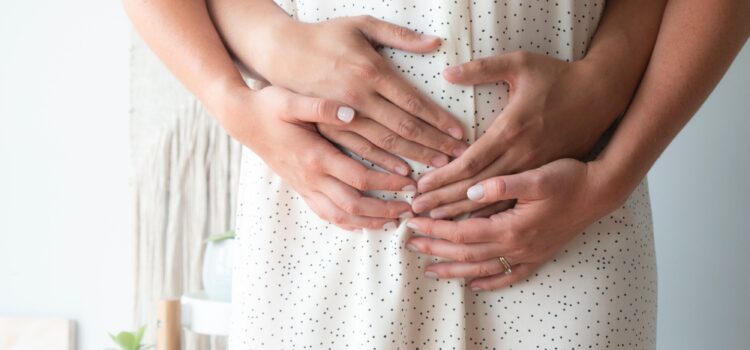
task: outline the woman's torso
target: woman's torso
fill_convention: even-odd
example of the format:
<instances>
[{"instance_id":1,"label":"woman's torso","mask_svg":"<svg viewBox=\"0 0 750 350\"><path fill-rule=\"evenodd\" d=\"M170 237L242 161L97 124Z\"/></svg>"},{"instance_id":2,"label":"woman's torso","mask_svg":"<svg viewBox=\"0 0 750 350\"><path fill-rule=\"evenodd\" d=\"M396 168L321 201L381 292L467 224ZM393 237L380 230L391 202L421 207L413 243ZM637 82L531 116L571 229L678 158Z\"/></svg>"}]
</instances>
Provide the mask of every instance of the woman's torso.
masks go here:
<instances>
[{"instance_id":1,"label":"woman's torso","mask_svg":"<svg viewBox=\"0 0 750 350\"><path fill-rule=\"evenodd\" d=\"M463 349L652 348L654 337L656 282L648 191L644 182L623 207L588 228L525 282L494 292L471 293L462 280L433 280L422 277L426 264L442 260L404 250L404 241L414 234L403 225L394 230L365 230L361 233L346 232L318 218L295 192L248 149L244 149L237 218L238 250L233 289L234 316L231 340L231 349ZM471 1L367 0L363 1L277 0L282 7L300 21L315 22L341 16L370 15L429 34L439 35L445 40L439 50L430 54L412 54L386 48L381 51L415 86L461 119L471 143L485 131L507 103L508 87L501 83L470 87L450 85L439 74L446 67L474 59L523 49L571 61L583 57L603 10L605 1ZM388 199L409 199L408 194L397 192L372 193ZM412 162L417 175L429 169Z\"/></svg>"}]
</instances>

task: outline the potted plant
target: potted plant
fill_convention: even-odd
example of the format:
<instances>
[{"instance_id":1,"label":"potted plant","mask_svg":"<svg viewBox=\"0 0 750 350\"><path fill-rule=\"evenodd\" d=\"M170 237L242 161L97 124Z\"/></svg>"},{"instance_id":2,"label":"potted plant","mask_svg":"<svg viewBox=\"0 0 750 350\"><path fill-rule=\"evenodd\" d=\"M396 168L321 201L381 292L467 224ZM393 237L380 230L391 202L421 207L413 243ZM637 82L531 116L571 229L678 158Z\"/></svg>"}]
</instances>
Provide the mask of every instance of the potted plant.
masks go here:
<instances>
[{"instance_id":1,"label":"potted plant","mask_svg":"<svg viewBox=\"0 0 750 350\"><path fill-rule=\"evenodd\" d=\"M115 335L110 334L110 336L115 343L119 346L120 350L144 350L148 349L153 348L153 345L142 345L141 343L145 330L145 326L141 326L137 331L133 332L125 332L125 331L118 333L115 337Z\"/></svg>"},{"instance_id":2,"label":"potted plant","mask_svg":"<svg viewBox=\"0 0 750 350\"><path fill-rule=\"evenodd\" d=\"M234 245L234 239L236 236L233 229L224 233L216 234L209 237L206 241L207 244L204 256L202 276L203 284L206 293L209 299L218 301L229 302L231 298L232 260L232 253Z\"/></svg>"}]
</instances>

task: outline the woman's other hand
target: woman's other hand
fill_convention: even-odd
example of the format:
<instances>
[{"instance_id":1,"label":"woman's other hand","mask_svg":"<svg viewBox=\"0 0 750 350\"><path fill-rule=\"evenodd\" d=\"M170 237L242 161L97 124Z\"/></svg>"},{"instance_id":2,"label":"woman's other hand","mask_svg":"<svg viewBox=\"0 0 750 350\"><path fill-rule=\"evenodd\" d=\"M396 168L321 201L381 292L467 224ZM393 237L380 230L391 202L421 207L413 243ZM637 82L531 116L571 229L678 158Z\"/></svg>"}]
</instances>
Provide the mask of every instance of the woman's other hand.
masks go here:
<instances>
[{"instance_id":1,"label":"woman's other hand","mask_svg":"<svg viewBox=\"0 0 750 350\"><path fill-rule=\"evenodd\" d=\"M489 290L501 288L524 279L548 260L567 243L598 219L615 209L625 199L611 195L602 166L596 162L583 163L572 159L561 159L538 168L513 175L495 177L485 180L470 188L467 195L471 201L485 205L505 200L518 199L514 208L484 218L474 218L458 221L446 221L420 217L409 219L406 225L419 233L429 237L415 236L406 241L407 249L452 260L428 265L425 274L429 277L452 278L471 278L470 287L474 290ZM499 260L502 255L512 266L512 273L504 275L504 267Z\"/></svg>"},{"instance_id":2,"label":"woman's other hand","mask_svg":"<svg viewBox=\"0 0 750 350\"><path fill-rule=\"evenodd\" d=\"M479 181L495 176L515 173L534 168L555 160L568 157L580 159L591 151L598 140L621 112L621 103L612 102L624 99L618 96L629 95L631 91L613 91L618 85L606 81L598 75L594 66L582 61L570 63L543 55L521 51L517 51L470 62L459 66L448 68L443 74L450 82L465 85L474 85L506 81L510 88L509 103L484 134L459 157L448 165L424 175L418 180L418 190L424 193L414 200L412 207L415 212L429 212L432 218L443 219L478 210L487 204L466 200L465 193L469 187ZM500 207L507 208L509 203L499 203Z\"/></svg>"},{"instance_id":3,"label":"woman's other hand","mask_svg":"<svg viewBox=\"0 0 750 350\"><path fill-rule=\"evenodd\" d=\"M415 53L428 53L438 48L441 41L438 37L429 36L367 16L337 18L318 23L303 23L292 19L282 10L274 5L266 7L236 0L211 0L209 5L218 28L231 50L251 72L272 84L306 96L318 97L341 102L355 109L359 117L347 125L320 125L320 132L337 143L358 153L364 150L370 153L360 155L394 173L405 174L407 163L384 154L391 153L436 167L447 165L451 157L459 156L468 146L461 141L464 133L462 126L456 118L418 90L396 71L376 49L379 44Z\"/></svg>"},{"instance_id":4,"label":"woman's other hand","mask_svg":"<svg viewBox=\"0 0 750 350\"><path fill-rule=\"evenodd\" d=\"M264 160L272 169L301 195L312 210L322 218L342 228L349 230L364 228L378 229L398 224L398 219L412 216L409 204L401 201L386 201L365 196L361 192L369 190L414 190L415 182L407 177L375 171L368 168L344 154L319 134L315 128L315 123L330 125L344 125L351 121L349 108L337 102L298 95L279 87L270 86L254 92L243 86L230 93L224 108L218 115L219 120L231 136L250 148Z\"/></svg>"}]
</instances>

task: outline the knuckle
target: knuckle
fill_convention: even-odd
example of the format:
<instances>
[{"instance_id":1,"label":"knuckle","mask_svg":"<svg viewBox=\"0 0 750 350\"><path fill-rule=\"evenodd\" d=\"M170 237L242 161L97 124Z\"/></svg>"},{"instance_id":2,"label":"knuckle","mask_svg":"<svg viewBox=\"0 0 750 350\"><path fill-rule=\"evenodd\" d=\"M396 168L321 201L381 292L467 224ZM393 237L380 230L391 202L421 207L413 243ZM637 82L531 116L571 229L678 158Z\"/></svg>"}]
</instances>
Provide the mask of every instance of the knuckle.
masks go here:
<instances>
[{"instance_id":1,"label":"knuckle","mask_svg":"<svg viewBox=\"0 0 750 350\"><path fill-rule=\"evenodd\" d=\"M364 143L360 145L354 150L360 157L366 158L371 157L374 151L374 147L370 144L368 143Z\"/></svg>"},{"instance_id":2,"label":"knuckle","mask_svg":"<svg viewBox=\"0 0 750 350\"><path fill-rule=\"evenodd\" d=\"M341 94L341 101L351 106L355 106L359 105L362 101L362 95L357 89L348 87L343 90Z\"/></svg>"},{"instance_id":3,"label":"knuckle","mask_svg":"<svg viewBox=\"0 0 750 350\"><path fill-rule=\"evenodd\" d=\"M361 191L365 191L368 190L366 175L364 174L356 174L352 179L351 186Z\"/></svg>"},{"instance_id":4,"label":"knuckle","mask_svg":"<svg viewBox=\"0 0 750 350\"><path fill-rule=\"evenodd\" d=\"M398 133L408 139L416 139L421 134L421 130L419 126L414 120L408 119L404 119L399 123L398 128Z\"/></svg>"},{"instance_id":5,"label":"knuckle","mask_svg":"<svg viewBox=\"0 0 750 350\"><path fill-rule=\"evenodd\" d=\"M512 143L518 141L524 133L526 129L525 125L521 122L517 121L510 121L505 124L500 133L499 137L507 142Z\"/></svg>"},{"instance_id":6,"label":"knuckle","mask_svg":"<svg viewBox=\"0 0 750 350\"><path fill-rule=\"evenodd\" d=\"M322 119L325 118L331 108L332 104L328 101L326 100L316 99L313 103L313 108L316 112L317 116Z\"/></svg>"},{"instance_id":7,"label":"knuckle","mask_svg":"<svg viewBox=\"0 0 750 350\"><path fill-rule=\"evenodd\" d=\"M477 276L486 276L491 275L493 271L491 269L487 264L480 264L477 268Z\"/></svg>"},{"instance_id":8,"label":"knuckle","mask_svg":"<svg viewBox=\"0 0 750 350\"><path fill-rule=\"evenodd\" d=\"M471 251L466 249L462 249L464 250L460 251L457 257L458 261L463 262L469 262L474 261L475 257L475 254Z\"/></svg>"},{"instance_id":9,"label":"knuckle","mask_svg":"<svg viewBox=\"0 0 750 350\"><path fill-rule=\"evenodd\" d=\"M540 171L534 171L529 174L529 182L532 189L537 192L543 190L546 186L548 179L544 173Z\"/></svg>"},{"instance_id":10,"label":"knuckle","mask_svg":"<svg viewBox=\"0 0 750 350\"><path fill-rule=\"evenodd\" d=\"M395 38L403 40L406 39L410 38L410 36L413 32L409 29L401 26L392 25L394 26L391 26L392 33Z\"/></svg>"},{"instance_id":11,"label":"knuckle","mask_svg":"<svg viewBox=\"0 0 750 350\"><path fill-rule=\"evenodd\" d=\"M306 172L302 175L313 175L311 174L320 171L321 158L320 153L314 150L310 150L300 155L300 160L303 166L307 169L313 170L310 172Z\"/></svg>"},{"instance_id":12,"label":"knuckle","mask_svg":"<svg viewBox=\"0 0 750 350\"><path fill-rule=\"evenodd\" d=\"M529 256L532 250L532 248L530 244L526 243L521 243L516 247L514 255L519 256Z\"/></svg>"},{"instance_id":13,"label":"knuckle","mask_svg":"<svg viewBox=\"0 0 750 350\"><path fill-rule=\"evenodd\" d=\"M346 212L352 215L358 216L362 214L362 210L361 205L360 205L358 200L354 199L350 199L352 200L347 200L341 205L341 209Z\"/></svg>"},{"instance_id":14,"label":"knuckle","mask_svg":"<svg viewBox=\"0 0 750 350\"><path fill-rule=\"evenodd\" d=\"M455 242L453 243L461 244L465 243L465 239L464 237L459 231L454 229L451 234L450 237L451 237L450 241Z\"/></svg>"},{"instance_id":15,"label":"knuckle","mask_svg":"<svg viewBox=\"0 0 750 350\"><path fill-rule=\"evenodd\" d=\"M369 82L376 82L380 77L380 70L378 64L374 62L367 62L361 63L353 64L351 68L354 75L360 79Z\"/></svg>"},{"instance_id":16,"label":"knuckle","mask_svg":"<svg viewBox=\"0 0 750 350\"><path fill-rule=\"evenodd\" d=\"M481 73L489 71L490 67L489 60L485 59L479 59L472 62L472 70L478 73Z\"/></svg>"},{"instance_id":17,"label":"knuckle","mask_svg":"<svg viewBox=\"0 0 750 350\"><path fill-rule=\"evenodd\" d=\"M521 166L528 168L534 166L539 159L540 155L539 149L534 147L525 149L519 160Z\"/></svg>"},{"instance_id":18,"label":"knuckle","mask_svg":"<svg viewBox=\"0 0 750 350\"><path fill-rule=\"evenodd\" d=\"M396 147L398 140L398 136L395 134L389 132L384 135L380 140L380 145L383 149L391 151L393 151Z\"/></svg>"},{"instance_id":19,"label":"knuckle","mask_svg":"<svg viewBox=\"0 0 750 350\"><path fill-rule=\"evenodd\" d=\"M474 157L468 157L463 160L462 167L462 175L466 176L470 175L475 174L481 170L481 165L479 159L478 159Z\"/></svg>"},{"instance_id":20,"label":"knuckle","mask_svg":"<svg viewBox=\"0 0 750 350\"><path fill-rule=\"evenodd\" d=\"M405 101L406 107L408 112L415 115L421 114L424 110L424 105L422 101L418 96L414 95L408 95L406 98L406 103Z\"/></svg>"},{"instance_id":21,"label":"knuckle","mask_svg":"<svg viewBox=\"0 0 750 350\"><path fill-rule=\"evenodd\" d=\"M373 16L369 15L361 15L353 17L354 20L362 24L370 24L374 22L375 20L375 18Z\"/></svg>"},{"instance_id":22,"label":"knuckle","mask_svg":"<svg viewBox=\"0 0 750 350\"><path fill-rule=\"evenodd\" d=\"M347 216L343 213L341 212L338 212L331 214L328 219L329 221L335 225L341 225L345 224Z\"/></svg>"},{"instance_id":23,"label":"knuckle","mask_svg":"<svg viewBox=\"0 0 750 350\"><path fill-rule=\"evenodd\" d=\"M528 66L531 60L532 55L529 51L525 50L517 50L512 53L511 56L514 62L517 66L524 67Z\"/></svg>"}]
</instances>

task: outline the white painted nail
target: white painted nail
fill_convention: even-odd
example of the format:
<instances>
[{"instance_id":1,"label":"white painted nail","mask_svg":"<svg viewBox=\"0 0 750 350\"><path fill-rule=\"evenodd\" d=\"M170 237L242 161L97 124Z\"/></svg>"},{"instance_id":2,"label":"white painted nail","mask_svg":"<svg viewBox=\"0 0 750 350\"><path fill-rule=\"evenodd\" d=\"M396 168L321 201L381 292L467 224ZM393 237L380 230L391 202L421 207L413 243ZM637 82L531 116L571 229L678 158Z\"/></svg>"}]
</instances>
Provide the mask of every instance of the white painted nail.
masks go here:
<instances>
[{"instance_id":1,"label":"white painted nail","mask_svg":"<svg viewBox=\"0 0 750 350\"><path fill-rule=\"evenodd\" d=\"M392 222L387 222L383 227L384 230L395 230L397 227L396 223Z\"/></svg>"},{"instance_id":2,"label":"white painted nail","mask_svg":"<svg viewBox=\"0 0 750 350\"><path fill-rule=\"evenodd\" d=\"M337 115L338 119L344 122L348 123L352 121L354 117L355 113L354 109L353 109L349 107L343 106L338 108Z\"/></svg>"},{"instance_id":3,"label":"white painted nail","mask_svg":"<svg viewBox=\"0 0 750 350\"><path fill-rule=\"evenodd\" d=\"M475 201L477 201L484 197L484 189L482 185L478 184L471 187L467 190L467 196L470 200Z\"/></svg>"},{"instance_id":4,"label":"white painted nail","mask_svg":"<svg viewBox=\"0 0 750 350\"><path fill-rule=\"evenodd\" d=\"M411 244L407 244L406 247L407 250L411 252L417 252L419 251L417 247L415 245Z\"/></svg>"},{"instance_id":5,"label":"white painted nail","mask_svg":"<svg viewBox=\"0 0 750 350\"><path fill-rule=\"evenodd\" d=\"M424 273L425 277L433 279L437 279L439 276L435 272L429 271L427 271Z\"/></svg>"}]
</instances>

